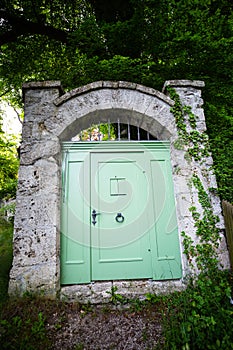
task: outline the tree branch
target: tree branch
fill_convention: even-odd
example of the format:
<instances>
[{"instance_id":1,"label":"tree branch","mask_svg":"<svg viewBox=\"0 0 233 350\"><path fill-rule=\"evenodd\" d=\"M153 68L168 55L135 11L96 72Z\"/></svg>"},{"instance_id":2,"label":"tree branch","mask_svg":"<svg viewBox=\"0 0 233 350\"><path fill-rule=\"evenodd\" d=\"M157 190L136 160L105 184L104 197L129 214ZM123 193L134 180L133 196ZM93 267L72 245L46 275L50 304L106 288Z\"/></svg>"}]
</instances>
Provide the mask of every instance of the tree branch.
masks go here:
<instances>
[{"instance_id":1,"label":"tree branch","mask_svg":"<svg viewBox=\"0 0 233 350\"><path fill-rule=\"evenodd\" d=\"M12 108L13 108L13 109L17 116L18 120L21 124L22 126L23 122L20 117L20 115L16 108L13 106L8 102L7 101L7 105Z\"/></svg>"},{"instance_id":2,"label":"tree branch","mask_svg":"<svg viewBox=\"0 0 233 350\"><path fill-rule=\"evenodd\" d=\"M47 36L52 39L65 43L67 44L68 32L58 29L40 22L40 23L27 20L22 15L18 15L10 13L3 9L0 9L0 18L4 19L7 23L4 25L6 29L0 36L0 46L1 46L7 43L16 41L17 38L22 35L26 35L38 34L42 35Z\"/></svg>"},{"instance_id":3,"label":"tree branch","mask_svg":"<svg viewBox=\"0 0 233 350\"><path fill-rule=\"evenodd\" d=\"M11 91L11 89L9 89L5 91L1 94L0 95L0 99L2 97Z\"/></svg>"}]
</instances>

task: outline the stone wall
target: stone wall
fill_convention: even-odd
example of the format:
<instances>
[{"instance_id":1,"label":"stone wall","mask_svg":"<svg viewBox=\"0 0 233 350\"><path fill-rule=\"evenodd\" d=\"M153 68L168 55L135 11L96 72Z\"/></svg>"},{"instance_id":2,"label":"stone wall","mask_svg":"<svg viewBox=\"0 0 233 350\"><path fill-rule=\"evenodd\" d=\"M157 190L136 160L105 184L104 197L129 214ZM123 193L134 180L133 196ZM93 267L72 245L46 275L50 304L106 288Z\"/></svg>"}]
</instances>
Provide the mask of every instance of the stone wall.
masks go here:
<instances>
[{"instance_id":1,"label":"stone wall","mask_svg":"<svg viewBox=\"0 0 233 350\"><path fill-rule=\"evenodd\" d=\"M61 182L61 141L68 141L80 131L87 128L94 122L116 122L119 117L121 123L129 123L140 127L148 131L160 140L171 140L171 157L179 233L184 230L195 239L195 228L191 213L188 209L192 204L199 208L197 192L188 185L193 172L198 174L206 189L216 186L215 178L211 172L212 158L208 157L200 163L195 161L188 162L185 157L185 150L176 148L176 142L178 135L174 117L169 110L174 103L166 93L166 86L174 86L181 99L182 103L190 105L197 118L197 129L202 133L205 129L205 120L202 106L201 89L204 85L202 81L166 81L164 88L164 93L133 83L121 82L97 82L72 90L64 95L60 82L49 82L26 83L23 87L25 110L25 116L23 129L15 221L14 240L14 258L10 276L9 295L22 294L27 291L44 294L53 298L60 294L64 298L95 302L108 299L109 295L106 291L117 284L119 290L126 295L144 295L147 291L160 292L176 288L182 288L184 280L167 282L143 281L131 281L96 283L85 285L60 287L60 204ZM223 222L219 199L211 194L215 214L219 216L220 220L219 227L223 231ZM221 261L225 267L229 267L229 262L224 237L219 252ZM183 271L184 277L190 271L185 256L182 256ZM180 241L182 252L182 241Z\"/></svg>"}]
</instances>

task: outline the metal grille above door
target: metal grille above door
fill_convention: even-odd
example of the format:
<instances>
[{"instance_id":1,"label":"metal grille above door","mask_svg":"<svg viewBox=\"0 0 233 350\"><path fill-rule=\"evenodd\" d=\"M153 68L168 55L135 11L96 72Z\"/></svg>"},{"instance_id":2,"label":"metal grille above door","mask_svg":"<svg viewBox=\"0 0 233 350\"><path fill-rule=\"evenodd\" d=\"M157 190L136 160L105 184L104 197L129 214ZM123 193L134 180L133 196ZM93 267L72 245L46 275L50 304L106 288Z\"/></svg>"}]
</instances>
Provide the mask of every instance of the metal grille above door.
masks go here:
<instances>
[{"instance_id":1,"label":"metal grille above door","mask_svg":"<svg viewBox=\"0 0 233 350\"><path fill-rule=\"evenodd\" d=\"M147 131L143 129L138 126L122 123L118 119L117 123L110 123L110 122L103 124L104 123L93 124L87 129L83 130L74 137L73 137L71 141L80 141L78 142L87 141L147 141L152 141L157 139Z\"/></svg>"}]
</instances>

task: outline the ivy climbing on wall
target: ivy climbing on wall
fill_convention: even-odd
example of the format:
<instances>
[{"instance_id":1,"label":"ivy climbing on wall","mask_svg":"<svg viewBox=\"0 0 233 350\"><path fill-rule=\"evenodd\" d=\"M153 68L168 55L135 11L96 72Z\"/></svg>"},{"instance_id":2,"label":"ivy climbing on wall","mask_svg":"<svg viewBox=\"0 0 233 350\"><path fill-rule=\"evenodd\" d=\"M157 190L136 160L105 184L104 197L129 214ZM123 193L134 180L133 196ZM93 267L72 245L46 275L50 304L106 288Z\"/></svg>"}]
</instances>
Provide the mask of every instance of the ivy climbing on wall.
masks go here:
<instances>
[{"instance_id":1,"label":"ivy climbing on wall","mask_svg":"<svg viewBox=\"0 0 233 350\"><path fill-rule=\"evenodd\" d=\"M201 272L213 271L219 267L218 250L221 238L219 228L216 226L220 219L214 214L209 192L205 190L204 186L201 179L197 173L193 170L193 174L190 180L190 187L198 192L198 199L201 209L200 211L196 206L191 206L189 209L192 215L196 232L196 240L194 241L190 235L182 230L181 235L183 239L184 254L186 254L190 267L194 269L197 268ZM193 160L200 163L201 166L206 158L210 155L210 151L207 133L197 130L197 117L192 111L191 107L182 104L179 96L174 88L168 87L167 89L171 97L175 103L171 110L176 122L179 137L175 144L175 148L178 144L180 149L186 150L185 157L190 163ZM205 168L204 176L208 176Z\"/></svg>"},{"instance_id":2,"label":"ivy climbing on wall","mask_svg":"<svg viewBox=\"0 0 233 350\"><path fill-rule=\"evenodd\" d=\"M191 157L196 161L201 161L202 159L210 154L209 151L208 135L204 132L200 133L197 129L197 118L192 111L191 106L183 105L182 104L179 96L173 88L169 87L167 89L169 93L171 98L175 103L171 110L171 111L175 118L176 123L178 130L179 139L179 143L186 147L187 151L186 158Z\"/></svg>"},{"instance_id":3,"label":"ivy climbing on wall","mask_svg":"<svg viewBox=\"0 0 233 350\"><path fill-rule=\"evenodd\" d=\"M199 271L206 272L218 268L218 259L217 250L219 246L219 238L220 240L219 230L217 226L219 219L213 212L209 197L203 186L201 181L199 177L195 173L191 180L194 186L198 192L198 199L203 211L202 216L194 205L189 208L195 223L196 233L199 240L195 245L194 241L183 231L181 234L183 237L184 251L188 258L190 264L193 266L193 260L194 260Z\"/></svg>"}]
</instances>

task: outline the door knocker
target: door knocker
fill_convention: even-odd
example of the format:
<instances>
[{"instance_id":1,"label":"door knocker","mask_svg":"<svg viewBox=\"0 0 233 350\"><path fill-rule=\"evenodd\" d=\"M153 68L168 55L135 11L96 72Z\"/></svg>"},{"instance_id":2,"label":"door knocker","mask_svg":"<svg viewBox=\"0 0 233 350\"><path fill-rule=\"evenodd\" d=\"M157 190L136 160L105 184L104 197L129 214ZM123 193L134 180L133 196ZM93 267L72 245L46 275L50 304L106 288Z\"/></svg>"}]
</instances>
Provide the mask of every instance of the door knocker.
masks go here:
<instances>
[{"instance_id":1,"label":"door knocker","mask_svg":"<svg viewBox=\"0 0 233 350\"><path fill-rule=\"evenodd\" d=\"M121 213L117 213L117 216L115 218L116 221L120 223L123 223L124 221L124 217Z\"/></svg>"}]
</instances>

